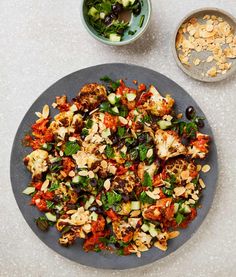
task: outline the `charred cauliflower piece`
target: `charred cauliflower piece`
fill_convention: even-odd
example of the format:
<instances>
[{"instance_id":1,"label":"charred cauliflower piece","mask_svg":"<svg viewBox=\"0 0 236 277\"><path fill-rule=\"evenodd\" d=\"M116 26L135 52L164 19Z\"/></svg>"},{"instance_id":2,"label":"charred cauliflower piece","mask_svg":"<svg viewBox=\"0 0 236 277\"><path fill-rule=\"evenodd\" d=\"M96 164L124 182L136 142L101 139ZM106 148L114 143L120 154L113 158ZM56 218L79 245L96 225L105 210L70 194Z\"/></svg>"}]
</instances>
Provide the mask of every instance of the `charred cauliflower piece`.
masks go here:
<instances>
[{"instance_id":1,"label":"charred cauliflower piece","mask_svg":"<svg viewBox=\"0 0 236 277\"><path fill-rule=\"evenodd\" d=\"M136 183L135 177L132 172L128 172L125 174L120 176L116 176L112 182L111 184L111 188L116 191L118 191L121 193L127 194L132 192L134 188Z\"/></svg>"},{"instance_id":2,"label":"charred cauliflower piece","mask_svg":"<svg viewBox=\"0 0 236 277\"><path fill-rule=\"evenodd\" d=\"M72 245L76 238L76 236L74 232L68 232L64 234L63 234L61 238L59 238L59 242L61 245L66 247Z\"/></svg>"},{"instance_id":3,"label":"charred cauliflower piece","mask_svg":"<svg viewBox=\"0 0 236 277\"><path fill-rule=\"evenodd\" d=\"M166 164L164 168L167 174L168 173L170 175L174 175L176 179L176 182L181 184L183 180L188 180L189 182L193 179L197 177L198 173L196 165L193 162L193 161L188 162L186 159L180 158L176 158L178 159L170 159Z\"/></svg>"},{"instance_id":4,"label":"charred cauliflower piece","mask_svg":"<svg viewBox=\"0 0 236 277\"><path fill-rule=\"evenodd\" d=\"M157 151L158 156L162 159L166 160L172 157L178 156L186 153L186 149L184 145L182 143L181 145L180 139L176 133L177 132L171 131L164 131L160 129L156 131L155 136L155 140Z\"/></svg>"},{"instance_id":5,"label":"charred cauliflower piece","mask_svg":"<svg viewBox=\"0 0 236 277\"><path fill-rule=\"evenodd\" d=\"M81 110L86 110L84 109L92 110L96 108L100 103L106 99L107 94L106 89L104 86L94 83L90 84L86 84L88 85L83 86L78 95L77 98L81 108Z\"/></svg>"},{"instance_id":6,"label":"charred cauliflower piece","mask_svg":"<svg viewBox=\"0 0 236 277\"><path fill-rule=\"evenodd\" d=\"M175 102L173 98L170 97L170 95L166 95L166 97L161 96L161 95L154 86L150 86L149 92L153 93L152 94L152 96L150 98L143 106L145 109L154 115L158 116L162 116L166 115L170 113L173 106Z\"/></svg>"},{"instance_id":7,"label":"charred cauliflower piece","mask_svg":"<svg viewBox=\"0 0 236 277\"><path fill-rule=\"evenodd\" d=\"M191 157L192 158L197 158L204 159L208 153L209 151L209 145L210 137L207 135L203 134L199 132L197 132L196 137L196 139L191 141L190 144L190 146L188 146L188 150L187 152Z\"/></svg>"},{"instance_id":8,"label":"charred cauliflower piece","mask_svg":"<svg viewBox=\"0 0 236 277\"><path fill-rule=\"evenodd\" d=\"M114 221L112 224L112 228L115 235L117 239L123 241L124 243L128 243L133 237L134 233L134 228L128 223L122 220L120 221Z\"/></svg>"},{"instance_id":9,"label":"charred cauliflower piece","mask_svg":"<svg viewBox=\"0 0 236 277\"><path fill-rule=\"evenodd\" d=\"M46 171L47 171L48 167L47 163L48 153L49 152L39 149L37 150L36 150L31 153L24 158L24 162L30 172L32 172L32 178L36 177L40 178L42 173Z\"/></svg>"}]
</instances>

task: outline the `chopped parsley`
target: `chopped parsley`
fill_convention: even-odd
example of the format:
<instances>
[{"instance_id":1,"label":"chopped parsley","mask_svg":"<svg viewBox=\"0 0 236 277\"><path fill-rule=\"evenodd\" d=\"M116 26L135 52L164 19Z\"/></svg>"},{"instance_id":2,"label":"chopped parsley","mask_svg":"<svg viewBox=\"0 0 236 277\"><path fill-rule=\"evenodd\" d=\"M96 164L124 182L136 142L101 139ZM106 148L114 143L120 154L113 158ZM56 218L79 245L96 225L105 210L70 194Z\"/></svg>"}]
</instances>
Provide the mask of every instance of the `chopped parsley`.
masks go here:
<instances>
[{"instance_id":1,"label":"chopped parsley","mask_svg":"<svg viewBox=\"0 0 236 277\"><path fill-rule=\"evenodd\" d=\"M69 142L66 142L64 153L66 156L70 156L77 153L80 149L80 144L79 146L77 142L67 141Z\"/></svg>"}]
</instances>

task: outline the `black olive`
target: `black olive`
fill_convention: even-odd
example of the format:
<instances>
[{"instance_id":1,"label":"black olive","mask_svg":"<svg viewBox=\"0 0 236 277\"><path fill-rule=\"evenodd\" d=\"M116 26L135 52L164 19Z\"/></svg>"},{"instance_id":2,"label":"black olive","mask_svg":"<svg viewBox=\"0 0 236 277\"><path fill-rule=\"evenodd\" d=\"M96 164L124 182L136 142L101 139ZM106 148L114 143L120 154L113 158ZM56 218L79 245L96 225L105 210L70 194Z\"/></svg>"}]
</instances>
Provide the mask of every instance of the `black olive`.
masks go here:
<instances>
[{"instance_id":1,"label":"black olive","mask_svg":"<svg viewBox=\"0 0 236 277\"><path fill-rule=\"evenodd\" d=\"M110 17L113 21L114 20L118 18L116 14L112 13L111 12Z\"/></svg>"},{"instance_id":2,"label":"black olive","mask_svg":"<svg viewBox=\"0 0 236 277\"><path fill-rule=\"evenodd\" d=\"M129 195L125 194L122 194L122 198L124 202L128 202L129 200Z\"/></svg>"},{"instance_id":3,"label":"black olive","mask_svg":"<svg viewBox=\"0 0 236 277\"><path fill-rule=\"evenodd\" d=\"M117 242L113 245L115 245L115 247L119 249L121 247L119 243Z\"/></svg>"},{"instance_id":4,"label":"black olive","mask_svg":"<svg viewBox=\"0 0 236 277\"><path fill-rule=\"evenodd\" d=\"M136 7L132 9L134 10L132 10L134 15L137 16L140 14L141 10L141 4L139 0L135 6Z\"/></svg>"},{"instance_id":5,"label":"black olive","mask_svg":"<svg viewBox=\"0 0 236 277\"><path fill-rule=\"evenodd\" d=\"M123 35L124 33L124 29L120 29L118 30L117 31L118 36L119 35Z\"/></svg>"},{"instance_id":6,"label":"black olive","mask_svg":"<svg viewBox=\"0 0 236 277\"><path fill-rule=\"evenodd\" d=\"M93 178L91 179L90 180L90 185L94 187L98 186L97 185L97 179Z\"/></svg>"},{"instance_id":7,"label":"black olive","mask_svg":"<svg viewBox=\"0 0 236 277\"><path fill-rule=\"evenodd\" d=\"M195 117L195 110L193 106L188 106L190 107L187 107L185 114L186 114L186 118L190 120L193 119L194 115Z\"/></svg>"},{"instance_id":8,"label":"black olive","mask_svg":"<svg viewBox=\"0 0 236 277\"><path fill-rule=\"evenodd\" d=\"M98 208L95 206L91 206L89 209L89 211L93 212L97 212Z\"/></svg>"},{"instance_id":9,"label":"black olive","mask_svg":"<svg viewBox=\"0 0 236 277\"><path fill-rule=\"evenodd\" d=\"M110 25L112 23L112 19L110 15L107 15L104 20L104 22L106 25Z\"/></svg>"},{"instance_id":10,"label":"black olive","mask_svg":"<svg viewBox=\"0 0 236 277\"><path fill-rule=\"evenodd\" d=\"M39 218L36 220L36 224L38 228L42 231L47 231L49 227L49 224L47 220L45 220L47 219L43 220Z\"/></svg>"},{"instance_id":11,"label":"black olive","mask_svg":"<svg viewBox=\"0 0 236 277\"><path fill-rule=\"evenodd\" d=\"M122 141L120 140L117 145L117 149L121 149L125 144L125 141Z\"/></svg>"},{"instance_id":12,"label":"black olive","mask_svg":"<svg viewBox=\"0 0 236 277\"><path fill-rule=\"evenodd\" d=\"M146 133L142 133L138 138L139 143L142 143L140 144L147 142L147 137Z\"/></svg>"},{"instance_id":13,"label":"black olive","mask_svg":"<svg viewBox=\"0 0 236 277\"><path fill-rule=\"evenodd\" d=\"M123 6L119 3L115 3L117 4L112 5L112 11L117 14L121 12L123 10Z\"/></svg>"},{"instance_id":14,"label":"black olive","mask_svg":"<svg viewBox=\"0 0 236 277\"><path fill-rule=\"evenodd\" d=\"M80 193L81 191L81 187L73 186L73 190L77 193Z\"/></svg>"},{"instance_id":15,"label":"black olive","mask_svg":"<svg viewBox=\"0 0 236 277\"><path fill-rule=\"evenodd\" d=\"M119 142L119 138L115 135L112 137L113 144L115 145Z\"/></svg>"},{"instance_id":16,"label":"black olive","mask_svg":"<svg viewBox=\"0 0 236 277\"><path fill-rule=\"evenodd\" d=\"M198 119L196 123L198 124L196 125L200 128L203 128L205 126L204 121L203 119Z\"/></svg>"}]
</instances>

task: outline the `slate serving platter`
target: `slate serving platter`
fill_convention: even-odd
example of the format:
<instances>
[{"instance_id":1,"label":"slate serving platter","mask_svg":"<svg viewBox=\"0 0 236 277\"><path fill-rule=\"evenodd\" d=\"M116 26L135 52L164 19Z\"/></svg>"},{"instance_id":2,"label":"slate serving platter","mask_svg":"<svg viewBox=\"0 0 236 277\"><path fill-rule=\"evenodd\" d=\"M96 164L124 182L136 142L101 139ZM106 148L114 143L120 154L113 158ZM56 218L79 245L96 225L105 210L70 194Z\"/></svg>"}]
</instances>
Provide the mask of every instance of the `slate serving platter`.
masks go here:
<instances>
[{"instance_id":1,"label":"slate serving platter","mask_svg":"<svg viewBox=\"0 0 236 277\"><path fill-rule=\"evenodd\" d=\"M11 182L14 195L20 210L27 223L36 235L49 247L66 258L84 265L97 268L110 269L119 269L119 270L138 267L151 263L168 255L184 244L197 230L203 221L210 209L214 196L216 186L218 171L217 152L211 128L207 120L205 120L205 126L201 131L210 135L212 139L210 150L210 154L204 162L210 165L212 170L203 176L206 186L201 199L202 208L198 210L198 217L185 229L181 230L180 236L168 242L169 247L167 251L163 252L154 247L150 250L143 253L141 259L134 255L126 256L119 256L106 252L101 252L97 253L91 252L87 253L82 250L82 240L78 239L74 245L68 248L64 248L58 244L59 233L56 228L52 228L47 232L40 231L33 220L42 214L34 207L29 205L30 197L21 193L31 180L31 174L27 170L22 161L24 156L31 152L29 148L25 148L22 144L22 140L25 134L30 131L30 127L36 120L35 111L41 111L45 104L51 105L54 101L56 96L66 94L69 99L74 97L84 84L92 82L100 82L100 78L106 75L110 76L113 80L124 79L127 85L134 86L132 82L135 79L148 85L153 84L163 94L168 93L173 96L176 101L176 111L184 113L186 107L190 105L194 106L199 116L205 116L200 108L190 95L182 88L170 79L159 73L143 67L129 64L121 64L120 63L99 65L83 69L69 75L59 80L39 96L37 100L32 105L24 117L17 131L12 149L10 167ZM51 109L52 116L57 112L53 109Z\"/></svg>"}]
</instances>

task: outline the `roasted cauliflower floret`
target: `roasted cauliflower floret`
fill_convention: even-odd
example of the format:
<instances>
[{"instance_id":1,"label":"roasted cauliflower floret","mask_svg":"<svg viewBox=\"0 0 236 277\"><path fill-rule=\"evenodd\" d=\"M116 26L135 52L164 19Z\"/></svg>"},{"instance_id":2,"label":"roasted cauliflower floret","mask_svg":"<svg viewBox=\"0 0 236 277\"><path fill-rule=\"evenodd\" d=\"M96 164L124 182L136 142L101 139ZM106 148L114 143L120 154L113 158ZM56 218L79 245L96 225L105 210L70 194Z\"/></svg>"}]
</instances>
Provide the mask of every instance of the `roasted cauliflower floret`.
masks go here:
<instances>
[{"instance_id":1,"label":"roasted cauliflower floret","mask_svg":"<svg viewBox=\"0 0 236 277\"><path fill-rule=\"evenodd\" d=\"M112 224L113 231L117 239L123 241L124 243L128 243L133 238L134 232L134 228L128 223L122 220L123 221L114 221Z\"/></svg>"},{"instance_id":2,"label":"roasted cauliflower floret","mask_svg":"<svg viewBox=\"0 0 236 277\"><path fill-rule=\"evenodd\" d=\"M32 172L32 178L37 177L41 177L41 175L42 173L47 171L48 167L47 163L48 153L49 152L39 149L37 149L28 155L24 158L24 162L30 172Z\"/></svg>"},{"instance_id":3,"label":"roasted cauliflower floret","mask_svg":"<svg viewBox=\"0 0 236 277\"><path fill-rule=\"evenodd\" d=\"M172 157L178 156L184 154L186 154L186 149L184 145L180 142L180 139L175 131L164 131L160 129L156 131L155 136L155 142L157 150L157 153L160 158L166 160Z\"/></svg>"},{"instance_id":4,"label":"roasted cauliflower floret","mask_svg":"<svg viewBox=\"0 0 236 277\"><path fill-rule=\"evenodd\" d=\"M111 188L116 191L118 191L121 193L127 194L132 192L135 186L136 182L134 174L130 172L128 172L125 174L120 176L116 176L112 182L111 184Z\"/></svg>"},{"instance_id":5,"label":"roasted cauliflower floret","mask_svg":"<svg viewBox=\"0 0 236 277\"><path fill-rule=\"evenodd\" d=\"M198 174L196 165L193 162L193 161L188 162L186 159L180 158L176 158L178 159L170 159L166 164L164 168L165 172L170 176L170 175L174 175L177 183L181 183L182 181L186 181L190 182L192 179L196 178Z\"/></svg>"},{"instance_id":6,"label":"roasted cauliflower floret","mask_svg":"<svg viewBox=\"0 0 236 277\"><path fill-rule=\"evenodd\" d=\"M150 86L149 92L153 94L152 95L148 101L144 103L143 107L148 111L154 115L158 116L162 116L166 115L170 113L173 106L175 102L173 98L170 97L170 95L166 95L166 97L161 96L161 95L154 86Z\"/></svg>"},{"instance_id":7,"label":"roasted cauliflower floret","mask_svg":"<svg viewBox=\"0 0 236 277\"><path fill-rule=\"evenodd\" d=\"M195 139L190 142L190 146L188 146L188 152L187 152L191 157L192 158L197 158L204 159L208 153L209 151L209 145L210 137L207 135L203 134L199 132L197 132L196 137L196 139Z\"/></svg>"},{"instance_id":8,"label":"roasted cauliflower floret","mask_svg":"<svg viewBox=\"0 0 236 277\"><path fill-rule=\"evenodd\" d=\"M149 177L153 177L158 168L158 165L155 163L150 164L152 165L145 165L145 163L141 162L143 163L139 163L138 168L138 176L143 182L144 177L144 173L146 172L151 176Z\"/></svg>"},{"instance_id":9,"label":"roasted cauliflower floret","mask_svg":"<svg viewBox=\"0 0 236 277\"><path fill-rule=\"evenodd\" d=\"M75 242L76 236L74 232L68 232L64 234L63 234L61 238L59 238L59 243L62 245L67 247L68 246L72 244L73 244L74 240Z\"/></svg>"},{"instance_id":10,"label":"roasted cauliflower floret","mask_svg":"<svg viewBox=\"0 0 236 277\"><path fill-rule=\"evenodd\" d=\"M82 88L78 94L77 98L80 106L80 110L86 110L84 109L92 110L96 108L100 103L106 99L107 94L106 89L104 86L94 83L90 84L88 84L82 87Z\"/></svg>"}]
</instances>

